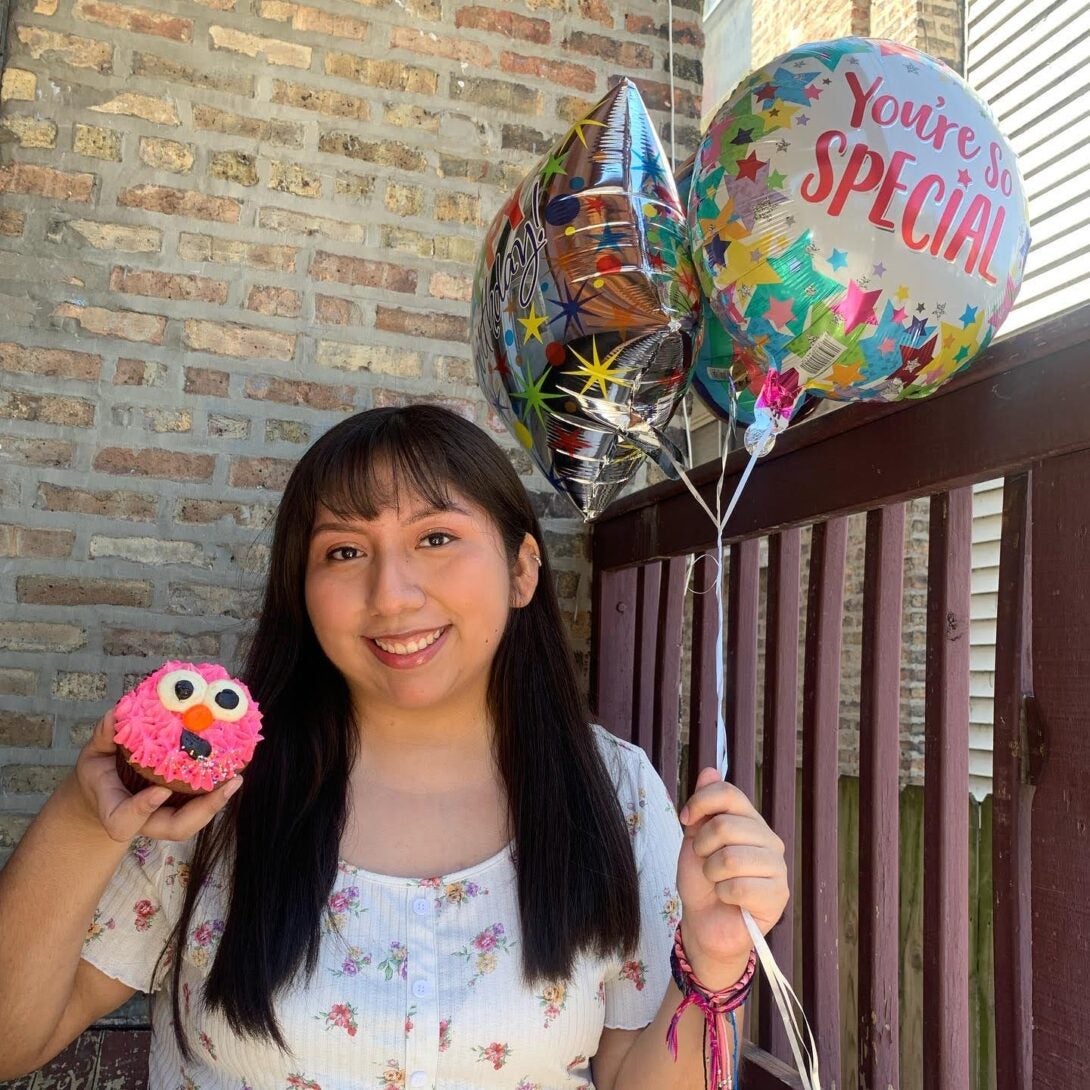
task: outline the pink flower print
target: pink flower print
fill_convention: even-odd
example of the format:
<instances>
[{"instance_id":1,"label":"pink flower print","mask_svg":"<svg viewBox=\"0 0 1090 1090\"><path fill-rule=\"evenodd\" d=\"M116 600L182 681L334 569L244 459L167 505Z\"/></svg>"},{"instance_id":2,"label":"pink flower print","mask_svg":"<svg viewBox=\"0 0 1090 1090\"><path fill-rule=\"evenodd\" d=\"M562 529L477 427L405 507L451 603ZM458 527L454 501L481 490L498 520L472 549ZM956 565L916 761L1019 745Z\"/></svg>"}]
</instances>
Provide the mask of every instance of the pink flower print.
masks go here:
<instances>
[{"instance_id":1,"label":"pink flower print","mask_svg":"<svg viewBox=\"0 0 1090 1090\"><path fill-rule=\"evenodd\" d=\"M358 916L365 910L361 904L359 886L353 885L333 892L327 901L329 927L334 931L343 931L350 918Z\"/></svg>"},{"instance_id":2,"label":"pink flower print","mask_svg":"<svg viewBox=\"0 0 1090 1090\"><path fill-rule=\"evenodd\" d=\"M440 1019L439 1028L439 1051L444 1052L449 1050L451 1043L451 1018Z\"/></svg>"},{"instance_id":3,"label":"pink flower print","mask_svg":"<svg viewBox=\"0 0 1090 1090\"><path fill-rule=\"evenodd\" d=\"M407 979L408 949L398 941L390 942L390 953L388 957L379 963L378 967L384 974L385 978L388 982L393 979L395 975L403 979Z\"/></svg>"},{"instance_id":4,"label":"pink flower print","mask_svg":"<svg viewBox=\"0 0 1090 1090\"><path fill-rule=\"evenodd\" d=\"M478 1063L490 1062L495 1070L499 1070L504 1066L511 1054L509 1046L504 1043L493 1042L486 1046L475 1046L473 1050L477 1053Z\"/></svg>"},{"instance_id":5,"label":"pink flower print","mask_svg":"<svg viewBox=\"0 0 1090 1090\"><path fill-rule=\"evenodd\" d=\"M142 837L138 837L133 840L130 848L130 852L139 867L144 867L153 850L153 842L150 838Z\"/></svg>"},{"instance_id":6,"label":"pink flower print","mask_svg":"<svg viewBox=\"0 0 1090 1090\"><path fill-rule=\"evenodd\" d=\"M176 858L172 855L168 855L165 862L165 884L172 886L176 885L184 889L188 884L190 869L189 864Z\"/></svg>"},{"instance_id":7,"label":"pink flower print","mask_svg":"<svg viewBox=\"0 0 1090 1090\"><path fill-rule=\"evenodd\" d=\"M528 1078L522 1078L516 1086L514 1090L541 1090L540 1084L533 1082Z\"/></svg>"},{"instance_id":8,"label":"pink flower print","mask_svg":"<svg viewBox=\"0 0 1090 1090\"><path fill-rule=\"evenodd\" d=\"M192 943L189 948L188 955L194 964L199 968L207 967L213 956L224 929L224 921L216 919L203 921L191 933Z\"/></svg>"},{"instance_id":9,"label":"pink flower print","mask_svg":"<svg viewBox=\"0 0 1090 1090\"><path fill-rule=\"evenodd\" d=\"M505 934L505 929L503 923L494 923L479 933L466 948L455 952L455 956L460 956L473 963L475 971L468 983L471 987L479 977L492 973L498 966L498 953L509 953L515 944L508 941Z\"/></svg>"},{"instance_id":10,"label":"pink flower print","mask_svg":"<svg viewBox=\"0 0 1090 1090\"><path fill-rule=\"evenodd\" d=\"M459 906L466 904L476 897L488 894L488 890L471 881L459 881L445 884L442 888L440 896L436 898L435 905L437 911L448 905Z\"/></svg>"},{"instance_id":11,"label":"pink flower print","mask_svg":"<svg viewBox=\"0 0 1090 1090\"><path fill-rule=\"evenodd\" d=\"M338 977L345 976L357 976L362 968L372 963L372 956L368 953L364 953L361 948L350 945L339 969L331 970L333 975Z\"/></svg>"},{"instance_id":12,"label":"pink flower print","mask_svg":"<svg viewBox=\"0 0 1090 1090\"><path fill-rule=\"evenodd\" d=\"M494 950L503 939L504 933L503 923L496 923L478 934L473 941L474 948L482 952L488 952Z\"/></svg>"},{"instance_id":13,"label":"pink flower print","mask_svg":"<svg viewBox=\"0 0 1090 1090\"><path fill-rule=\"evenodd\" d=\"M641 961L633 960L629 960L624 963L620 972L620 977L628 980L633 983L638 991L643 990L646 983L646 964Z\"/></svg>"},{"instance_id":14,"label":"pink flower print","mask_svg":"<svg viewBox=\"0 0 1090 1090\"><path fill-rule=\"evenodd\" d=\"M335 1028L344 1029L349 1037L354 1037L358 1031L357 1012L355 1007L348 1002L333 1004L328 1012L321 1012L314 1017L325 1020L327 1030Z\"/></svg>"},{"instance_id":15,"label":"pink flower print","mask_svg":"<svg viewBox=\"0 0 1090 1090\"><path fill-rule=\"evenodd\" d=\"M407 1037L412 1032L414 1025L413 1018L417 1012L417 1007L414 1005L407 1011L404 1023L404 1032Z\"/></svg>"},{"instance_id":16,"label":"pink flower print","mask_svg":"<svg viewBox=\"0 0 1090 1090\"><path fill-rule=\"evenodd\" d=\"M159 906L157 906L151 901L147 899L142 899L134 904L133 909L135 914L134 923L135 929L142 932L150 930L151 925L151 921L159 911Z\"/></svg>"},{"instance_id":17,"label":"pink flower print","mask_svg":"<svg viewBox=\"0 0 1090 1090\"><path fill-rule=\"evenodd\" d=\"M681 919L681 903L676 890L666 886L663 891L664 900L661 912L663 918L671 932L675 930Z\"/></svg>"},{"instance_id":18,"label":"pink flower print","mask_svg":"<svg viewBox=\"0 0 1090 1090\"><path fill-rule=\"evenodd\" d=\"M212 1059L217 1059L216 1055L214 1045L209 1035L205 1032L201 1031L199 1034L199 1039L201 1044L209 1054Z\"/></svg>"},{"instance_id":19,"label":"pink flower print","mask_svg":"<svg viewBox=\"0 0 1090 1090\"><path fill-rule=\"evenodd\" d=\"M115 926L115 922L112 917L105 921L101 919L101 910L97 908L94 911L92 921L88 928L84 938L84 946L88 945L98 938L107 930L112 930Z\"/></svg>"},{"instance_id":20,"label":"pink flower print","mask_svg":"<svg viewBox=\"0 0 1090 1090\"><path fill-rule=\"evenodd\" d=\"M379 1079L381 1086L384 1090L402 1090L405 1086L405 1072L395 1059L388 1059L386 1063L385 1069Z\"/></svg>"},{"instance_id":21,"label":"pink flower print","mask_svg":"<svg viewBox=\"0 0 1090 1090\"><path fill-rule=\"evenodd\" d=\"M287 1086L292 1090L322 1090L319 1083L309 1079L304 1075L296 1073L288 1074L287 1081Z\"/></svg>"},{"instance_id":22,"label":"pink flower print","mask_svg":"<svg viewBox=\"0 0 1090 1090\"><path fill-rule=\"evenodd\" d=\"M544 1028L548 1029L552 1023L565 1008L566 1000L566 985L561 982L546 985L537 997L544 1010Z\"/></svg>"},{"instance_id":23,"label":"pink flower print","mask_svg":"<svg viewBox=\"0 0 1090 1090\"><path fill-rule=\"evenodd\" d=\"M432 878L419 879L416 884L422 889L426 889L437 890L441 888L443 883L441 877L430 877Z\"/></svg>"}]
</instances>

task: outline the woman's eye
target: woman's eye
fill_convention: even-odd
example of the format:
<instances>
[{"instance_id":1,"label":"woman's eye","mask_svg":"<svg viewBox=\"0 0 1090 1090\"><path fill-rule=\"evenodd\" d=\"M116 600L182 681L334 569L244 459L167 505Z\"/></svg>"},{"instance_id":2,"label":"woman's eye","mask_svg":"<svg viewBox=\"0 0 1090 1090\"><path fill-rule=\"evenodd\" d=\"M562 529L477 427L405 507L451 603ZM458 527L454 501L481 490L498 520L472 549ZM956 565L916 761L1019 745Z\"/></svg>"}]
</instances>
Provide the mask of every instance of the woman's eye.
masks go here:
<instances>
[{"instance_id":1,"label":"woman's eye","mask_svg":"<svg viewBox=\"0 0 1090 1090\"><path fill-rule=\"evenodd\" d=\"M443 545L450 541L454 540L452 535L448 533L440 531L434 531L425 535L423 541L430 547L438 547Z\"/></svg>"},{"instance_id":2,"label":"woman's eye","mask_svg":"<svg viewBox=\"0 0 1090 1090\"><path fill-rule=\"evenodd\" d=\"M360 551L354 547L348 546L344 546L333 549L328 553L328 557L335 560L348 560L356 558L360 555Z\"/></svg>"}]
</instances>

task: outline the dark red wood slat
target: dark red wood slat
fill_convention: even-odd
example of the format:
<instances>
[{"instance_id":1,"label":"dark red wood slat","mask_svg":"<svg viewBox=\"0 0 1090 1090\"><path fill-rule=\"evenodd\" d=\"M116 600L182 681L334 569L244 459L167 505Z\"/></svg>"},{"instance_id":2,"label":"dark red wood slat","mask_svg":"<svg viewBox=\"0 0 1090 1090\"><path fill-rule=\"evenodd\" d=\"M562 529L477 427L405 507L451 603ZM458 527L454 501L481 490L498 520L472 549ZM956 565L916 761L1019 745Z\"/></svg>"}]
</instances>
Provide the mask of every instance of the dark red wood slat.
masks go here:
<instances>
[{"instance_id":1,"label":"dark red wood slat","mask_svg":"<svg viewBox=\"0 0 1090 1090\"><path fill-rule=\"evenodd\" d=\"M747 1090L801 1090L801 1081L794 1068L784 1063L771 1054L744 1041L739 1084Z\"/></svg>"},{"instance_id":2,"label":"dark red wood slat","mask_svg":"<svg viewBox=\"0 0 1090 1090\"><path fill-rule=\"evenodd\" d=\"M1022 721L1024 696L1032 692L1030 629L1031 606L1030 475L1020 475L1005 480L1000 558L996 642L993 762L993 942L995 965L1003 970L1006 982L995 990L996 1090L1030 1090L1032 1077L1032 987L1030 871L1030 818L1034 789L1023 776L1027 758Z\"/></svg>"},{"instance_id":3,"label":"dark red wood slat","mask_svg":"<svg viewBox=\"0 0 1090 1090\"><path fill-rule=\"evenodd\" d=\"M726 636L726 724L728 755L728 779L737 786L752 800L755 796L757 657L759 578L759 539L750 539L731 546L728 590Z\"/></svg>"},{"instance_id":4,"label":"dark red wood slat","mask_svg":"<svg viewBox=\"0 0 1090 1090\"><path fill-rule=\"evenodd\" d=\"M794 863L798 692L798 647L800 624L801 531L788 530L769 539L766 618L762 816L785 843L789 890L795 891ZM782 1061L792 1062L787 1036L768 987L761 986L759 993L761 1046ZM795 897L791 898L780 921L766 937L778 966L793 986Z\"/></svg>"},{"instance_id":5,"label":"dark red wood slat","mask_svg":"<svg viewBox=\"0 0 1090 1090\"><path fill-rule=\"evenodd\" d=\"M654 732L655 682L657 657L661 576L663 566L662 562L653 562L638 568L636 606L636 656L632 680L633 686L633 740L651 757L653 748Z\"/></svg>"},{"instance_id":6,"label":"dark red wood slat","mask_svg":"<svg viewBox=\"0 0 1090 1090\"><path fill-rule=\"evenodd\" d=\"M659 604L658 649L656 659L652 761L663 780L672 800L677 801L680 730L680 689L686 581L688 566L688 558L675 558L665 563Z\"/></svg>"},{"instance_id":7,"label":"dark red wood slat","mask_svg":"<svg viewBox=\"0 0 1090 1090\"><path fill-rule=\"evenodd\" d=\"M972 493L969 487L932 497L929 533L925 729L924 841L924 1056L924 1090L942 1090L969 1085L968 828L969 803L968 790L970 627Z\"/></svg>"},{"instance_id":8,"label":"dark red wood slat","mask_svg":"<svg viewBox=\"0 0 1090 1090\"><path fill-rule=\"evenodd\" d=\"M597 661L595 705L598 721L615 735L631 740L633 724L633 681L636 635L636 603L638 572L634 567L615 571L602 571L598 580L593 627Z\"/></svg>"},{"instance_id":9,"label":"dark red wood slat","mask_svg":"<svg viewBox=\"0 0 1090 1090\"><path fill-rule=\"evenodd\" d=\"M719 577L716 553L703 553L696 559L693 576L693 597L688 765L684 797L688 798L695 788L696 780L702 767L716 765L716 710L717 702L715 665L718 622L714 581Z\"/></svg>"},{"instance_id":10,"label":"dark red wood slat","mask_svg":"<svg viewBox=\"0 0 1090 1090\"><path fill-rule=\"evenodd\" d=\"M860 739L859 904L868 908L859 912L858 993L859 1027L858 1058L861 1087L895 1087L899 1081L899 843L900 688L905 505L896 505L871 511L867 516L861 666Z\"/></svg>"},{"instance_id":11,"label":"dark red wood slat","mask_svg":"<svg viewBox=\"0 0 1090 1090\"><path fill-rule=\"evenodd\" d=\"M843 518L816 525L812 533L808 592L803 705L803 813L802 822L803 974L804 1002L817 1042L820 1066L828 1079L839 1081L840 1070L838 857L839 695L847 524Z\"/></svg>"}]
</instances>

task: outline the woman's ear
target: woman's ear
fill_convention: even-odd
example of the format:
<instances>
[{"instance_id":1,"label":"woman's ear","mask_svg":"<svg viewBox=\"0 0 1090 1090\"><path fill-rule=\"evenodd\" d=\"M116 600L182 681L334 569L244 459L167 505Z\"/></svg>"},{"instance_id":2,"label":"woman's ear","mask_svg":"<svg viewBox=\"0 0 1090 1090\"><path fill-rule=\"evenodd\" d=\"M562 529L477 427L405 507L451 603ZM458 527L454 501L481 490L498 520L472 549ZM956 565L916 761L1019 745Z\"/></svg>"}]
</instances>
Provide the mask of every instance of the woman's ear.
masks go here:
<instances>
[{"instance_id":1,"label":"woman's ear","mask_svg":"<svg viewBox=\"0 0 1090 1090\"><path fill-rule=\"evenodd\" d=\"M512 572L511 607L520 608L530 603L537 586L542 562L541 549L538 543L532 535L527 532L522 542Z\"/></svg>"}]
</instances>

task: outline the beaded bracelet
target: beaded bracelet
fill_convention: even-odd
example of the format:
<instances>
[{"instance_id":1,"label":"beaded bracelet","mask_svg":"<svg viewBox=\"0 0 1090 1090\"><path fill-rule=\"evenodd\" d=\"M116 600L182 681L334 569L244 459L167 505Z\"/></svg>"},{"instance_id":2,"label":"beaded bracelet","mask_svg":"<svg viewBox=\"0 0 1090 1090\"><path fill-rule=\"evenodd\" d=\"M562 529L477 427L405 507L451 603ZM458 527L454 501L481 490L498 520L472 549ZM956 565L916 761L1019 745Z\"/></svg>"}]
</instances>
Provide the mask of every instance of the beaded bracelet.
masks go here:
<instances>
[{"instance_id":1,"label":"beaded bracelet","mask_svg":"<svg viewBox=\"0 0 1090 1090\"><path fill-rule=\"evenodd\" d=\"M667 1044L675 1061L678 1056L677 1034L680 1017L688 1006L695 1005L704 1013L705 1037L710 1047L711 1058L710 1087L716 1090L730 1090L733 1086L733 1073L727 1061L726 1051L727 1045L726 1017L730 1014L733 1025L733 1012L745 1003L751 989L756 970L757 960L755 951L751 951L745 970L739 980L725 989L713 991L704 986L695 975L685 954L679 925L675 933L670 960L673 979L683 997L672 1018L667 1034Z\"/></svg>"}]
</instances>

